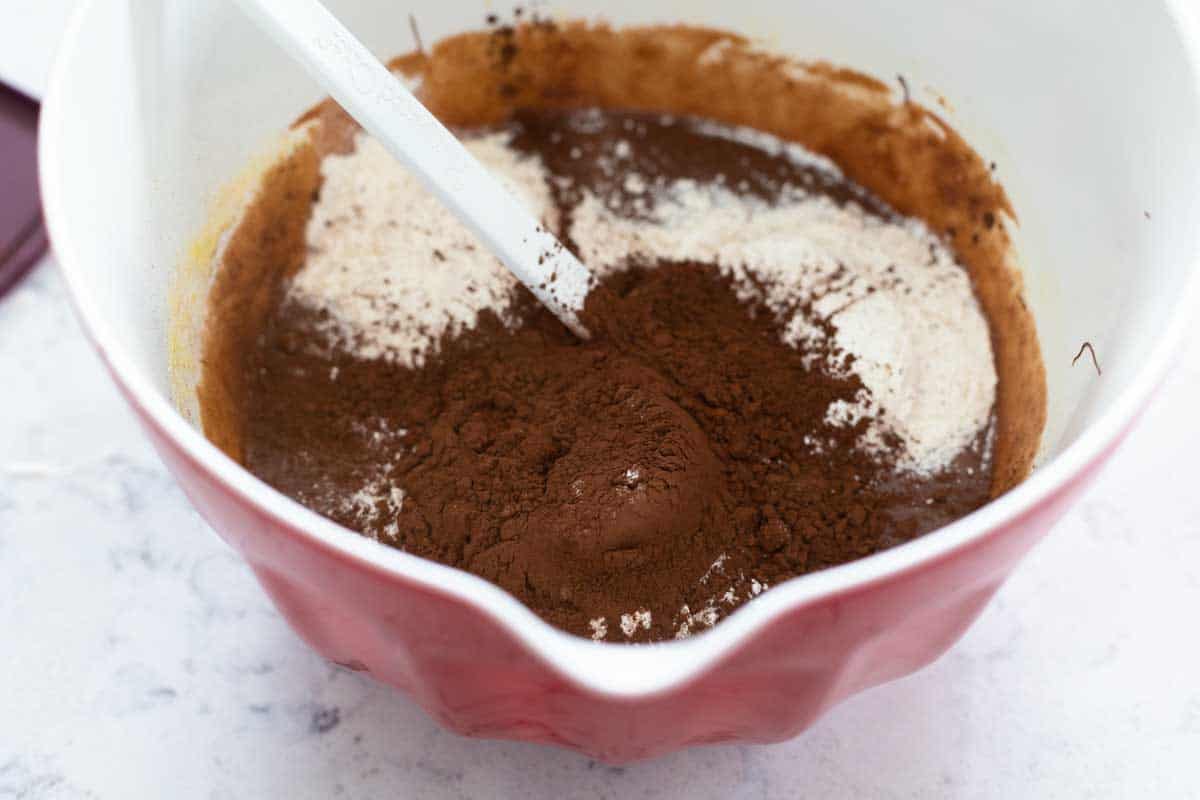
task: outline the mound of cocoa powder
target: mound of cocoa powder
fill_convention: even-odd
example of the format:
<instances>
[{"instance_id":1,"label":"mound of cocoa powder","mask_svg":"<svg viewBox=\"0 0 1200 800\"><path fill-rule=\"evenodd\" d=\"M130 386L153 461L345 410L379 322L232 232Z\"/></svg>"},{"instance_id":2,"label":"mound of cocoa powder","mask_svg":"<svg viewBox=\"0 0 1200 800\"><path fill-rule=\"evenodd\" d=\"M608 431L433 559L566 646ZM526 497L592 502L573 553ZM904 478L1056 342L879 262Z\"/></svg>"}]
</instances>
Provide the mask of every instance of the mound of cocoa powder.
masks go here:
<instances>
[{"instance_id":1,"label":"mound of cocoa powder","mask_svg":"<svg viewBox=\"0 0 1200 800\"><path fill-rule=\"evenodd\" d=\"M471 571L505 588L550 622L573 633L620 641L662 640L709 625L771 584L876 552L946 524L987 502L992 469L981 446L964 451L953 468L934 476L909 476L857 446L867 422L830 427L825 420L832 403L854 399L864 387L851 370L831 376L811 349L784 345L777 315L739 297L714 265L698 263L635 263L609 276L592 293L583 316L594 338L578 342L522 288L504 320L485 310L472 330L440 342L436 356L415 369L322 346L322 313L281 299L244 353L245 464L253 473L323 514L408 552ZM808 168L729 142L700 151L674 128L661 128L633 154L641 172L689 176L715 167L767 199L788 181L885 215L887 209L854 185L834 183ZM514 145L539 154L571 186L600 190L611 177L587 171L595 134L552 116L525 116ZM567 218L576 199L561 189L556 199Z\"/></svg>"},{"instance_id":2,"label":"mound of cocoa powder","mask_svg":"<svg viewBox=\"0 0 1200 800\"><path fill-rule=\"evenodd\" d=\"M355 493L380 457L370 443L374 431L404 431L392 475L405 494L390 545L479 574L513 593L547 620L574 633L587 634L590 620L605 618L610 639L624 639L616 620L642 609L651 611L651 626L634 631L637 639L670 638L680 630L680 609L700 610L728 589L742 602L759 586L858 558L943 525L987 501L989 475L980 463L937 480L902 479L854 446L860 427L830 429L822 423L830 403L860 390L858 379L840 379L806 368L803 353L780 343L777 323L740 302L709 265L675 264L632 270L609 279L585 311L594 341L580 344L528 296L521 299L522 328L514 332L487 316L472 333L446 343L440 359L418 371L342 357L314 357L294 331L307 328L297 308L274 317L255 356L256 410L246 451L254 473L351 527L361 527L361 517L333 500ZM818 429L841 445L817 456L805 439ZM332 365L340 371L336 384L309 380ZM373 432L362 431L363 420L376 420ZM704 578L715 563L719 577Z\"/></svg>"}]
</instances>

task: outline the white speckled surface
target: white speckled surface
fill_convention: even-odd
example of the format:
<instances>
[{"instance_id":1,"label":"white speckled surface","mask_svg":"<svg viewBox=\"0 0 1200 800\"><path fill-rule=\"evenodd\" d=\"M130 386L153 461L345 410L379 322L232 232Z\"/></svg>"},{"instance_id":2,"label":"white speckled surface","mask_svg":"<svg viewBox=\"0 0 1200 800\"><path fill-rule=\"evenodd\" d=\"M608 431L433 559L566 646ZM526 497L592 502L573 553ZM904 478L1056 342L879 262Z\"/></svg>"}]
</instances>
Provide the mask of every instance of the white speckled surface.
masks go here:
<instances>
[{"instance_id":1,"label":"white speckled surface","mask_svg":"<svg viewBox=\"0 0 1200 800\"><path fill-rule=\"evenodd\" d=\"M150 449L76 325L55 266L47 262L0 309L0 798L35 798L457 797L826 798L1200 797L1200 644L1195 621L1200 602L1200 497L1195 478L1200 441L1200 348L1192 347L1097 485L1032 556L960 644L930 669L853 699L795 741L776 746L698 749L651 763L614 770L562 751L522 744L465 740L441 731L402 695L325 662L304 648L272 608L245 567L198 518Z\"/></svg>"}]
</instances>

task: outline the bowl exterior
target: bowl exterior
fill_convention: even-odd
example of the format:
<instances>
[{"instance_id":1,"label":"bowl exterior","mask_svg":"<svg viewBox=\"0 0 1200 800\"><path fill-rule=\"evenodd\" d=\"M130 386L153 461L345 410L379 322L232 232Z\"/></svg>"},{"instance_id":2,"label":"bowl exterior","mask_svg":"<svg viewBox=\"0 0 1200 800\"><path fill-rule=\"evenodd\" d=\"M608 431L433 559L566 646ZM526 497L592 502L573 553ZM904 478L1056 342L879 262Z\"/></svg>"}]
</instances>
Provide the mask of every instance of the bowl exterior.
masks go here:
<instances>
[{"instance_id":1,"label":"bowl exterior","mask_svg":"<svg viewBox=\"0 0 1200 800\"><path fill-rule=\"evenodd\" d=\"M248 158L251 142L278 131L311 94L311 86L284 56L266 47L232 4L193 0L164 3L107 3L79 2L42 115L43 186L48 222L80 314L157 448L197 508L244 557L295 630L325 657L404 690L443 725L464 734L558 744L613 763L652 757L698 743L779 741L797 734L837 702L864 688L907 674L937 658L966 630L1020 559L1064 512L1116 446L1116 433L1167 367L1165 352L1181 339L1195 268L1200 160L1193 143L1200 128L1195 31L1181 23L1182 0L1123 4L1080 18L1075 0L1044 0L1020 12L1009 4L778 2L772 0L605 3L604 13L620 23L685 17L765 35L789 53L817 53L882 76L900 71L953 97L976 98L961 114L947 113L962 133L997 155L1022 218L1020 250L1033 262L1054 267L1029 273L1029 295L1051 377L1051 417L1063 423L1046 441L1068 443L1087 459L1055 459L1036 480L1040 488L1006 522L985 530L969 522L970 538L934 557L897 559L897 568L868 582L830 579L831 590L788 606L686 682L653 694L620 697L596 692L573 679L478 600L406 576L419 571L389 569L273 514L238 488L248 480L170 428L164 348L169 264L209 214L201 201ZM429 38L460 28L475 1L398 4L364 0L328 0L350 24L389 51L415 9ZM1103 382L1068 361L1084 334L1105 354ZM595 4L562 0L563 13L593 14ZM778 602L777 586L762 603Z\"/></svg>"},{"instance_id":2,"label":"bowl exterior","mask_svg":"<svg viewBox=\"0 0 1200 800\"><path fill-rule=\"evenodd\" d=\"M935 660L963 634L1023 556L1068 508L1116 445L1036 507L943 556L873 582L831 594L785 612L692 681L652 696L632 698L596 694L559 673L491 616L470 603L336 551L254 506L187 453L146 415L127 394L156 447L196 507L217 532L247 559L266 591L297 633L326 658L403 690L444 726L466 736L514 739L563 746L613 764L663 755L691 745L732 742L772 743L796 736L836 703L865 688L906 675Z\"/></svg>"}]
</instances>

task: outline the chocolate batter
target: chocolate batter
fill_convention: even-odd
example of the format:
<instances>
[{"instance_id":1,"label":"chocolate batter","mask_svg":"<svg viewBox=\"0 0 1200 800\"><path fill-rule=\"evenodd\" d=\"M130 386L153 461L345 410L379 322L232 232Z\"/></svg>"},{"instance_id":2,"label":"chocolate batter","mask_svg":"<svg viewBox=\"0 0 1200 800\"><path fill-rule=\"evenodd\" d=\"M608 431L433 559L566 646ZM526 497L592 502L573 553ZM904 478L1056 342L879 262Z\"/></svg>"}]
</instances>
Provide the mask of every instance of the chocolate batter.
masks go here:
<instances>
[{"instance_id":1,"label":"chocolate batter","mask_svg":"<svg viewBox=\"0 0 1200 800\"><path fill-rule=\"evenodd\" d=\"M244 414L243 462L255 474L319 512L408 552L472 571L509 590L547 620L578 635L597 634L596 619L609 640L655 640L706 625L688 619L718 596L721 616L755 595L762 586L861 557L942 526L987 502L993 473L980 445L966 451L953 469L933 478L898 477L894 465L854 447L866 423L836 429L825 424L826 411L834 400L851 400L864 387L856 377L831 377L780 340L781 322L764 309L739 301L713 265L697 263L632 264L593 291L584 315L594 340L582 344L520 288L514 330L487 312L473 331L441 342L438 355L416 370L322 348L319 314L277 297L263 324L246 342L238 403ZM515 147L544 159L564 222L586 188L629 216L644 212L645 195L627 193L620 176L596 167L597 154L628 138L630 169L648 177L722 179L769 202L797 185L890 218L895 212L861 187L813 167L699 131L687 119L595 110L584 112L523 112L511 124ZM382 492L369 512L345 502L385 466L403 501ZM818 455L811 444L813 434L837 445ZM631 636L618 621L640 611Z\"/></svg>"},{"instance_id":2,"label":"chocolate batter","mask_svg":"<svg viewBox=\"0 0 1200 800\"><path fill-rule=\"evenodd\" d=\"M710 263L635 263L604 281L585 311L595 340L579 343L521 289L514 300L515 329L486 312L472 331L439 343L438 355L416 370L316 346L321 313L285 302L285 290L306 259L305 226L321 188L320 159L353 149L355 125L330 101L300 120L314 125L307 142L271 168L220 258L180 271L211 285L197 398L205 435L259 476L320 513L409 552L473 571L506 588L550 622L578 635L639 642L698 632L771 584L876 552L952 521L1020 482L1029 471L1045 420L1046 383L1035 328L1011 265L1008 225L1016 216L990 165L936 115L869 76L821 63L802 64L765 53L734 33L681 26L612 29L600 23L542 23L460 34L392 62L394 68L422 81L421 99L440 119L467 134L481 126L513 126L517 144L570 183L551 183L564 231L583 187L631 218L646 212L618 176L595 170L592 157L616 128L641 127L631 154L642 174L724 180L768 202L789 184L858 204L881 219L897 213L918 218L944 238L968 274L989 324L999 382L992 424L949 470L919 480L856 448L862 425L831 429L823 420L831 402L852 398L862 387L857 377L831 377L780 340L780 322L764 308L738 301ZM830 158L844 170L846 181L695 130L687 115L751 126ZM173 359L187 362L187 314L172 332ZM383 470L390 478L365 500L357 493ZM646 113L573 114L588 107L653 111ZM833 445L814 453L812 433ZM673 113L682 124L666 125L657 113Z\"/></svg>"}]
</instances>

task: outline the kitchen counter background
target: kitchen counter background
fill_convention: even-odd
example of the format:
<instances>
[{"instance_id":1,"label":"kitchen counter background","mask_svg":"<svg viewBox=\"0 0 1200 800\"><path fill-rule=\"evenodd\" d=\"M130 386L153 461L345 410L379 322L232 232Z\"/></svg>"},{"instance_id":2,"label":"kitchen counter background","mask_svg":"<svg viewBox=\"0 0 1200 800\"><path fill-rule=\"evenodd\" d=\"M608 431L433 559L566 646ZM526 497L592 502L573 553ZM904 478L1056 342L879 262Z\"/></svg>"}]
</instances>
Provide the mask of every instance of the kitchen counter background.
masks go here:
<instances>
[{"instance_id":1,"label":"kitchen counter background","mask_svg":"<svg viewBox=\"0 0 1200 800\"><path fill-rule=\"evenodd\" d=\"M200 520L153 453L74 321L57 268L48 259L0 309L0 798L247 798L414 797L829 798L1200 797L1200 490L1197 455L1200 451L1200 344L1189 347L1144 417L1086 497L1035 551L959 645L926 671L853 698L796 740L776 746L705 748L626 768L609 768L568 752L531 745L469 740L442 731L404 696L317 658L291 633L237 557Z\"/></svg>"}]
</instances>

